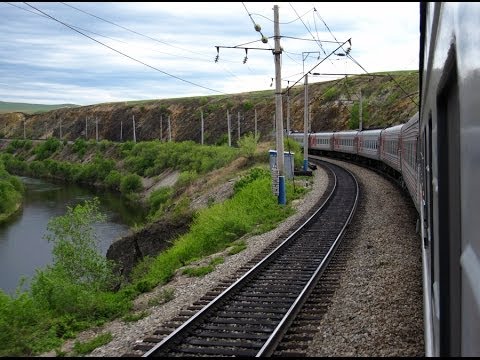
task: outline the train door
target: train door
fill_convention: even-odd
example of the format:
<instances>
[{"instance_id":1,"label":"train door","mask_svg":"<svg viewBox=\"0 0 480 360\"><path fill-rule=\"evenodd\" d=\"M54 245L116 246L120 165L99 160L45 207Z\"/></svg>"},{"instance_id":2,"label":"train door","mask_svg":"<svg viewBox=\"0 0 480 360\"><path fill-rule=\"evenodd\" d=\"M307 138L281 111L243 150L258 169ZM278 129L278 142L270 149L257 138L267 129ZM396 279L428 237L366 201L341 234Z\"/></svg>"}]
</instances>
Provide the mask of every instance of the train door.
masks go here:
<instances>
[{"instance_id":1,"label":"train door","mask_svg":"<svg viewBox=\"0 0 480 360\"><path fill-rule=\"evenodd\" d=\"M440 356L461 356L461 308L462 304L461 293L462 282L461 277L460 259L462 247L461 220L461 199L460 176L461 170L459 101L456 62L452 60L450 69L442 90L437 98L437 125L438 205L438 247L439 296L440 324L439 330L440 340L439 346Z\"/></svg>"}]
</instances>

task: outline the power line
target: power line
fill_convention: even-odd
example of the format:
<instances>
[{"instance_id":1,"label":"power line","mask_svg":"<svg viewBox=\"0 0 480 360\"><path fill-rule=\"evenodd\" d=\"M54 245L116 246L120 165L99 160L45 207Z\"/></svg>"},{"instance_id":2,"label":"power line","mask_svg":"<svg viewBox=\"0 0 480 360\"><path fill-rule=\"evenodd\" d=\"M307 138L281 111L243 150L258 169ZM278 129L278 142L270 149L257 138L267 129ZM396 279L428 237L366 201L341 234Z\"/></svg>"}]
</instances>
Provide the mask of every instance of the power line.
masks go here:
<instances>
[{"instance_id":1,"label":"power line","mask_svg":"<svg viewBox=\"0 0 480 360\"><path fill-rule=\"evenodd\" d=\"M89 35L85 34L69 25L57 19L27 3L24 3L27 5L47 16L53 20L60 23L90 39L116 52L122 55L142 64L164 74L179 80L190 84L199 87L212 91L227 95L226 93L203 86L181 78L177 76L170 74L155 67L145 63L122 52L114 48L107 45L96 39L89 36Z\"/></svg>"},{"instance_id":2,"label":"power line","mask_svg":"<svg viewBox=\"0 0 480 360\"><path fill-rule=\"evenodd\" d=\"M341 44L334 50L328 55L324 58L311 69L307 73L307 74L314 70L314 69L322 63L340 48L345 44L345 43L350 41L350 39L347 40ZM287 91L294 86L302 79L305 77L305 73L301 78L296 81L292 86L286 89L286 91Z\"/></svg>"},{"instance_id":3,"label":"power line","mask_svg":"<svg viewBox=\"0 0 480 360\"><path fill-rule=\"evenodd\" d=\"M327 57L327 55L320 41L317 41L314 36L311 32L309 28L306 25L302 19L300 19L303 24L309 33L311 34L313 39L316 40L316 41L320 48L324 53ZM297 15L299 14L297 12L291 3L289 3L289 4ZM333 66L333 63L332 64Z\"/></svg>"},{"instance_id":4,"label":"power line","mask_svg":"<svg viewBox=\"0 0 480 360\"><path fill-rule=\"evenodd\" d=\"M168 43L164 41L160 40L154 38L123 26L116 23L103 18L88 12L80 9L71 5L61 2L64 5L86 14L113 25L121 28L130 32L149 39L163 44L169 46L185 51L193 53L207 57L209 57L209 55L204 54L192 51L192 50L182 48Z\"/></svg>"},{"instance_id":5,"label":"power line","mask_svg":"<svg viewBox=\"0 0 480 360\"><path fill-rule=\"evenodd\" d=\"M124 43L126 44L127 42L117 39L113 38L103 35L97 33L92 31L87 30L77 26L71 25L73 27L98 36L108 38L108 39ZM45 18L48 19L48 17L44 15L33 11L16 5L8 2L5 3L8 4L17 8L34 14Z\"/></svg>"},{"instance_id":6,"label":"power line","mask_svg":"<svg viewBox=\"0 0 480 360\"><path fill-rule=\"evenodd\" d=\"M209 62L212 61L202 58L197 58L184 56L161 51L154 49L149 48L142 46L136 44L135 46L153 51L169 56L199 61ZM115 41L123 43L128 45L131 43L121 40L117 39L104 35L86 29L70 24L73 27L89 33ZM20 9L42 17L48 19L48 17L40 13L15 5L11 3L5 2L12 6L16 7ZM237 63L236 61L223 60L227 62Z\"/></svg>"},{"instance_id":7,"label":"power line","mask_svg":"<svg viewBox=\"0 0 480 360\"><path fill-rule=\"evenodd\" d=\"M248 10L243 1L242 4L244 7L254 26L254 29L260 33L261 37L261 41L266 44L268 42L268 38L266 36L265 37L261 31L261 26L254 22L253 17L252 17L250 12Z\"/></svg>"},{"instance_id":8,"label":"power line","mask_svg":"<svg viewBox=\"0 0 480 360\"><path fill-rule=\"evenodd\" d=\"M369 74L369 72L355 60L352 56L349 51L345 51L346 54L348 58L349 58L363 70L364 70L366 74ZM390 74L388 74L391 78L396 84L409 98L414 104L418 106L418 105L410 96L398 83ZM332 32L328 26L318 13L316 9L314 7L314 11L324 24L334 39L337 40ZM342 49L343 51L343 46Z\"/></svg>"},{"instance_id":9,"label":"power line","mask_svg":"<svg viewBox=\"0 0 480 360\"><path fill-rule=\"evenodd\" d=\"M303 17L313 10L313 8L309 10L304 14L302 15L297 17L296 19L286 22L279 22L279 24L284 25L292 23ZM260 16L272 22L274 22L275 21L261 14L253 13L251 14L253 15Z\"/></svg>"}]
</instances>

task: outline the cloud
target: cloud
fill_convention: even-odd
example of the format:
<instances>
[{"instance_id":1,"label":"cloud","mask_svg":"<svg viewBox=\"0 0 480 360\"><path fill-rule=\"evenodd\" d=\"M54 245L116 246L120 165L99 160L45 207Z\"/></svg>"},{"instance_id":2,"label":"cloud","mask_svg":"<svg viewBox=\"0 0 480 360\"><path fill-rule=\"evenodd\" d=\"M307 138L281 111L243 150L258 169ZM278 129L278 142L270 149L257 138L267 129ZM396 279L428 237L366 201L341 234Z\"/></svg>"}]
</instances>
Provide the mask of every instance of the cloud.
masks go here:
<instances>
[{"instance_id":1,"label":"cloud","mask_svg":"<svg viewBox=\"0 0 480 360\"><path fill-rule=\"evenodd\" d=\"M274 59L271 50L259 50L254 48L272 49L274 45L273 37L266 45L260 42L260 34L253 29L253 22L260 24L264 35L273 36L273 3L167 3L163 2L145 3L66 3L79 9L105 19L104 21L60 3L30 3L43 11L72 26L78 27L87 35L131 57L124 56L38 13L23 3L1 4L2 20L0 24L0 77L0 100L51 104L67 102L85 105L102 102L211 95L270 89L271 78L275 76ZM282 79L294 82L302 76L303 72L312 68L324 57L336 48L337 44L323 42L321 48L314 39L333 41L352 39L351 56L369 72L413 69L418 66L419 11L417 3L278 3L279 8L282 53ZM363 73L362 69L350 60L332 55L313 71L325 73ZM220 48L218 63L213 62L217 53L216 46L233 46L246 43L251 48L246 55L243 49ZM131 58L149 65L145 66ZM242 63L247 54L248 60Z\"/></svg>"}]
</instances>

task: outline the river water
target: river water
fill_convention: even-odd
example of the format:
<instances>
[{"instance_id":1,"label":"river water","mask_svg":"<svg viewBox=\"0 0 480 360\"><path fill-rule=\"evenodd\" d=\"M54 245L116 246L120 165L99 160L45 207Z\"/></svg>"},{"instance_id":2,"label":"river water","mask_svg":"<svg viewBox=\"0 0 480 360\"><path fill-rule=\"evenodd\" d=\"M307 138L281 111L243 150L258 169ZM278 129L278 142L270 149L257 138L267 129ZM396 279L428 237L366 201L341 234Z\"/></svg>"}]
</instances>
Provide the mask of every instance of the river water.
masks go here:
<instances>
[{"instance_id":1,"label":"river water","mask_svg":"<svg viewBox=\"0 0 480 360\"><path fill-rule=\"evenodd\" d=\"M47 223L53 217L65 215L68 207L72 207L84 201L98 197L100 201L100 211L105 214L107 218L106 222L94 224L94 228L99 240L99 250L105 255L111 243L118 238L126 235L131 227L142 222L145 216L144 212L122 200L119 194L82 187L71 184L57 184L43 180L24 177L19 177L25 185L26 189L24 196L23 209L21 210L5 223L0 224L0 288L9 294L13 294L19 283L20 277L25 276L29 279L35 274L35 269L44 267L52 261L51 251L53 246L44 237L47 233Z\"/></svg>"}]
</instances>

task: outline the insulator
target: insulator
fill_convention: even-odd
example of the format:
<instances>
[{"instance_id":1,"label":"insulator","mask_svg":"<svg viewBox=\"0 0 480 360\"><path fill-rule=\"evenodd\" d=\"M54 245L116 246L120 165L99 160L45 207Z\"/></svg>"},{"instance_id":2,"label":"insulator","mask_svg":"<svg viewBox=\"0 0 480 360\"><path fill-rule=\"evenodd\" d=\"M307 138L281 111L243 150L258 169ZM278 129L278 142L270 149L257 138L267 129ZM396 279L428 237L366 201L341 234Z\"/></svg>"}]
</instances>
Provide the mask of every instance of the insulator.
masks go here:
<instances>
[{"instance_id":1,"label":"insulator","mask_svg":"<svg viewBox=\"0 0 480 360\"><path fill-rule=\"evenodd\" d=\"M261 30L261 26L259 24L255 24L254 27L257 32L260 32Z\"/></svg>"}]
</instances>

